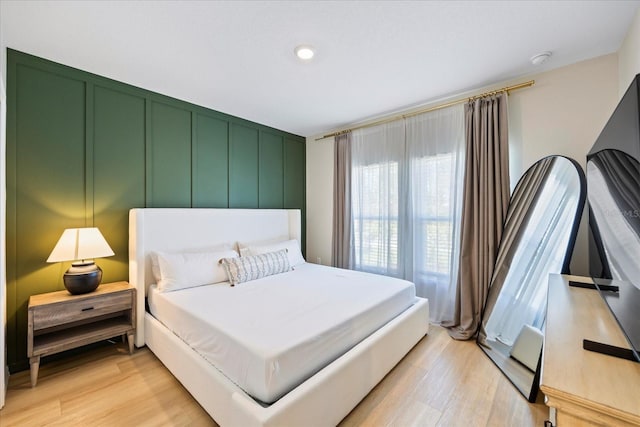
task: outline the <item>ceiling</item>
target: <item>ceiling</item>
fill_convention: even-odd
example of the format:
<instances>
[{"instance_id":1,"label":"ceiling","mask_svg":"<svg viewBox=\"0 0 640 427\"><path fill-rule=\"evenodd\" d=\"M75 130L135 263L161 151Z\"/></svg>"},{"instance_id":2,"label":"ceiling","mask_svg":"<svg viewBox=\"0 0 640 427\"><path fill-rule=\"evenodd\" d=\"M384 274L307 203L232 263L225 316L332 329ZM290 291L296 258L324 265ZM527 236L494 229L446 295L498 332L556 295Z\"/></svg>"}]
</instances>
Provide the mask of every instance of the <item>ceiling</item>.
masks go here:
<instances>
[{"instance_id":1,"label":"ceiling","mask_svg":"<svg viewBox=\"0 0 640 427\"><path fill-rule=\"evenodd\" d=\"M313 136L377 116L437 100L460 93L617 51L622 43L640 2L634 1L245 1L0 1L0 26L2 45L303 136ZM292 53L298 44L310 44L316 48L316 57L309 63L300 63ZM554 53L543 65L533 66L528 59L544 50Z\"/></svg>"}]
</instances>

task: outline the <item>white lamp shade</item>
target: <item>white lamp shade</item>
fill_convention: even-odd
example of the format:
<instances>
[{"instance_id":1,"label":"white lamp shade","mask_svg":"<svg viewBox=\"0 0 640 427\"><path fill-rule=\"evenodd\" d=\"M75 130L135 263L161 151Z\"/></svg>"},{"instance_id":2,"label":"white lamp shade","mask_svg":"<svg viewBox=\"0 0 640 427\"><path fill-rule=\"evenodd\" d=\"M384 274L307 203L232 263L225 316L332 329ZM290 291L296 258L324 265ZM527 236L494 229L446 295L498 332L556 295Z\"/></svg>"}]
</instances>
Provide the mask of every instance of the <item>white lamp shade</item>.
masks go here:
<instances>
[{"instance_id":1,"label":"white lamp shade","mask_svg":"<svg viewBox=\"0 0 640 427\"><path fill-rule=\"evenodd\" d=\"M113 256L114 253L97 227L90 228L74 228L65 230L47 260L47 262L55 262L85 260L104 257Z\"/></svg>"}]
</instances>

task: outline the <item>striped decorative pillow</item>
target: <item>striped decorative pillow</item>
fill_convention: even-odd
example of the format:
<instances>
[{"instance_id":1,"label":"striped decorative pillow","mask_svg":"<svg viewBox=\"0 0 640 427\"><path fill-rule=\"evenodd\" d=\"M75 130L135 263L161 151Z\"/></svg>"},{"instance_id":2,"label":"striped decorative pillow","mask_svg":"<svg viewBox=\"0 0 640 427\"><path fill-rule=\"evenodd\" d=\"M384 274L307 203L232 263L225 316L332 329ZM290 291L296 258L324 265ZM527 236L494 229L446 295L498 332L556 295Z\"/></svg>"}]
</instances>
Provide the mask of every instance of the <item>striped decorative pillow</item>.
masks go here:
<instances>
[{"instance_id":1,"label":"striped decorative pillow","mask_svg":"<svg viewBox=\"0 0 640 427\"><path fill-rule=\"evenodd\" d=\"M255 255L236 258L224 258L219 261L224 268L231 286L236 284L258 279L264 277L289 271L292 269L289 262L286 248L278 251Z\"/></svg>"}]
</instances>

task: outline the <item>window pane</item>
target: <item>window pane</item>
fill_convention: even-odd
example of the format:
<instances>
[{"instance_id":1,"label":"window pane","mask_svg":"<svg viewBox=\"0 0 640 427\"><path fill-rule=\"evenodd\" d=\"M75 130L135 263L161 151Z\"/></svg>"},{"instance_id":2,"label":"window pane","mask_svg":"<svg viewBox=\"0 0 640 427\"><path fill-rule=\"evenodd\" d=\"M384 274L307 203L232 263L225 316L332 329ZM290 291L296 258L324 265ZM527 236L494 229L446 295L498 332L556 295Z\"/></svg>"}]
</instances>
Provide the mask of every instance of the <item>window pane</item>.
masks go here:
<instances>
[{"instance_id":1,"label":"window pane","mask_svg":"<svg viewBox=\"0 0 640 427\"><path fill-rule=\"evenodd\" d=\"M413 160L412 165L414 180L418 180L419 184L413 186L414 190L413 198L416 202L415 218L416 224L415 248L416 262L415 268L426 282L436 282L448 278L451 270L451 264L453 229L453 219L451 213L451 198L454 193L452 186L456 183L453 175L455 158L453 154L441 154L434 156L417 158Z\"/></svg>"},{"instance_id":2,"label":"window pane","mask_svg":"<svg viewBox=\"0 0 640 427\"><path fill-rule=\"evenodd\" d=\"M354 197L353 207L355 255L357 268L362 270L395 274L398 270L398 162L388 162L356 167L353 171L354 183L353 193Z\"/></svg>"}]
</instances>

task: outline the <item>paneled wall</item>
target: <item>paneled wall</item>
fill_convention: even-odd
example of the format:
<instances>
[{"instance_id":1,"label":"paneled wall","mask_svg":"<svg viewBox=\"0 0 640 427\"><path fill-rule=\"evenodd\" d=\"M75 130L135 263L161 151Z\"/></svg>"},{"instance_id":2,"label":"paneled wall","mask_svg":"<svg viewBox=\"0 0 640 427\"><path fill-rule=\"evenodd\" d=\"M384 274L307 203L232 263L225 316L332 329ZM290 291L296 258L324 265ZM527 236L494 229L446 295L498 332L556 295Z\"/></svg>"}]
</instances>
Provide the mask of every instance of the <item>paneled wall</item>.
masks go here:
<instances>
[{"instance_id":1,"label":"paneled wall","mask_svg":"<svg viewBox=\"0 0 640 427\"><path fill-rule=\"evenodd\" d=\"M96 261L104 271L103 282L128 279L128 210L134 207L300 208L303 212L303 232L305 213L305 144L301 137L15 51L8 50L7 103L7 332L8 364L13 372L27 367L26 350L27 307L29 295L63 289L62 275L70 263L47 264L46 259L63 230L70 227L98 226L117 255Z\"/></svg>"}]
</instances>

